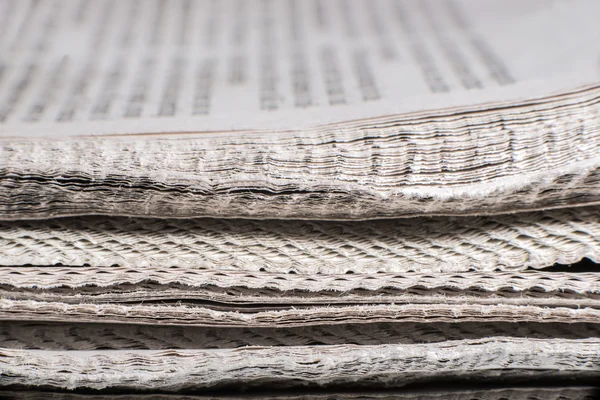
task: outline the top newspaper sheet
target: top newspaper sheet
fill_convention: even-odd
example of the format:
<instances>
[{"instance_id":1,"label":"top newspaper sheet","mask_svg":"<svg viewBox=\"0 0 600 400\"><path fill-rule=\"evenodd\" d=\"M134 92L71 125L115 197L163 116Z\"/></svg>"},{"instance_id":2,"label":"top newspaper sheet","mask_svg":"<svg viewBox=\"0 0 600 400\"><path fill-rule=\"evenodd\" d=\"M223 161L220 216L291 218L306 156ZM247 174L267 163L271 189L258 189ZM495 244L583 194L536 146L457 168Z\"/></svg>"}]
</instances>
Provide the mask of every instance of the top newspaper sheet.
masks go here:
<instances>
[{"instance_id":1,"label":"top newspaper sheet","mask_svg":"<svg viewBox=\"0 0 600 400\"><path fill-rule=\"evenodd\" d=\"M332 1L215 0L197 1L81 1L2 1L0 5L0 132L2 136L115 134L120 133L191 132L298 129L353 120L460 107L475 109L490 107L490 102L524 101L596 84L600 75L600 30L597 23L600 4L592 0L568 2L544 1L400 1L388 0Z\"/></svg>"},{"instance_id":2,"label":"top newspaper sheet","mask_svg":"<svg viewBox=\"0 0 600 400\"><path fill-rule=\"evenodd\" d=\"M432 215L494 214L600 203L600 27L600 1L476 1L472 0L258 1L57 1L0 1L0 200L0 220L90 214L185 217L211 216L261 218L362 219Z\"/></svg>"}]
</instances>

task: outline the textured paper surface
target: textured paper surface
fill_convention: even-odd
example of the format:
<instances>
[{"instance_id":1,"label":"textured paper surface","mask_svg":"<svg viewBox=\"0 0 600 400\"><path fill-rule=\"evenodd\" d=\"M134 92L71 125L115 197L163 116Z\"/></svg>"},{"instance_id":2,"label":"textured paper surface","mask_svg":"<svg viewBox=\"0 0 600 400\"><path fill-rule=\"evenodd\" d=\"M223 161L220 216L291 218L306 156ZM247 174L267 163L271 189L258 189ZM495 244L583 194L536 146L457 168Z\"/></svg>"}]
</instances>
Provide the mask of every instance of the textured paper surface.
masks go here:
<instances>
[{"instance_id":1,"label":"textured paper surface","mask_svg":"<svg viewBox=\"0 0 600 400\"><path fill-rule=\"evenodd\" d=\"M389 387L445 381L534 382L539 379L600 379L600 279L597 271L568 267L585 257L600 261L600 92L598 2L434 0L282 1L256 0L0 1L0 386L64 390L157 391L301 387L318 388ZM458 394L456 398L530 398L531 390ZM576 398L581 392L542 392L552 398Z\"/></svg>"},{"instance_id":2,"label":"textured paper surface","mask_svg":"<svg viewBox=\"0 0 600 400\"><path fill-rule=\"evenodd\" d=\"M210 327L120 324L102 323L4 321L0 328L0 338L6 347L28 350L54 350L59 351L82 350L157 350L180 349L231 349L255 346L283 347L288 346L313 346L317 351L320 346L350 344L355 345L412 344L442 343L447 341L487 339L496 337L530 339L562 339L577 340L600 336L600 323L572 323L568 324L551 322L535 323L518 323L502 321L470 322L419 322L370 323L264 328L226 328Z\"/></svg>"},{"instance_id":3,"label":"textured paper surface","mask_svg":"<svg viewBox=\"0 0 600 400\"><path fill-rule=\"evenodd\" d=\"M226 272L277 273L315 274L432 272L464 272L472 270L490 272L495 270L516 271L532 268L540 269L556 264L573 264L585 257L600 262L600 207L587 207L488 217L426 218L349 222L248 220L218 219L166 219L87 217L15 222L0 222L0 265L11 266L23 264L49 266L53 265L103 267L118 266L122 268L106 268L107 275L94 274L94 268L45 268L51 275L36 277L38 285L50 285L53 279L99 282L104 279L119 280L119 275L142 278L157 274L186 280L194 278L179 271L210 270ZM69 271L77 271L77 275L67 275ZM293 279L293 275L287 275L286 281ZM172 265L183 269L168 269ZM60 277L52 275L60 271Z\"/></svg>"},{"instance_id":4,"label":"textured paper surface","mask_svg":"<svg viewBox=\"0 0 600 400\"><path fill-rule=\"evenodd\" d=\"M61 352L28 350L0 349L0 368L7 372L7 383L26 385L34 383L62 389L85 388L96 389L126 387L149 390L158 388L169 391L191 388L216 388L244 382L245 387L268 383L272 387L341 385L358 386L363 382L376 381L383 387L419 382L426 382L444 377L448 379L464 378L466 375L484 377L520 376L524 380L538 373L550 378L577 376L591 378L600 374L597 368L600 345L598 339L571 340L528 340L495 338L487 340L467 340L423 345L339 346L270 348L263 347L228 350L216 350L114 351L110 352L86 351Z\"/></svg>"},{"instance_id":5,"label":"textured paper surface","mask_svg":"<svg viewBox=\"0 0 600 400\"><path fill-rule=\"evenodd\" d=\"M425 215L493 214L600 203L599 117L597 2L480 2L455 0L441 3L409 1L305 2L175 2L167 7L164 2L5 2L7 20L0 45L8 56L1 66L0 125L0 220L91 214L167 217L218 217L321 219L363 219Z\"/></svg>"},{"instance_id":6,"label":"textured paper surface","mask_svg":"<svg viewBox=\"0 0 600 400\"><path fill-rule=\"evenodd\" d=\"M41 396L53 400L105 400L109 399L126 400L218 400L227 399L236 400L245 399L268 400L301 400L316 399L365 400L369 399L396 400L500 400L508 398L518 400L529 400L536 398L551 400L592 400L597 392L592 386L537 387L529 386L527 387L505 387L490 389L469 388L444 390L404 390L383 392L379 391L357 391L352 393L331 391L325 394L319 393L301 394L297 393L289 394L268 394L218 395L151 394L103 395L92 395L55 392L19 392L15 391L3 393L6 398L11 400L28 399L36 399Z\"/></svg>"}]
</instances>

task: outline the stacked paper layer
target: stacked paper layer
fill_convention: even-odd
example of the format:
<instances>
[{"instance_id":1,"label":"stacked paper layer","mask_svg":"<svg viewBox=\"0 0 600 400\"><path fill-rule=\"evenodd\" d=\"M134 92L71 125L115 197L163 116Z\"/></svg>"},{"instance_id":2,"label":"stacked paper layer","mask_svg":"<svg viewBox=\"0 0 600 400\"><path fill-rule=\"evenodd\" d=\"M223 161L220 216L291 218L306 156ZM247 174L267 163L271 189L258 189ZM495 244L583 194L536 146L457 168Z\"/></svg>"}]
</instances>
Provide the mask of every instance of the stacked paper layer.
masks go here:
<instances>
[{"instance_id":1,"label":"stacked paper layer","mask_svg":"<svg viewBox=\"0 0 600 400\"><path fill-rule=\"evenodd\" d=\"M594 207L503 216L337 222L224 220L170 220L85 217L0 224L2 278L0 314L1 367L10 385L37 385L71 389L131 388L149 390L182 390L230 387L266 387L364 385L393 386L454 378L514 380L548 378L595 379L598 375L600 336L600 274L593 272L525 270L588 257L597 259L600 217Z\"/></svg>"},{"instance_id":2,"label":"stacked paper layer","mask_svg":"<svg viewBox=\"0 0 600 400\"><path fill-rule=\"evenodd\" d=\"M95 395L83 394L40 392L5 392L5 398L12 400L45 398L53 400L85 400L90 399L105 400L109 399L148 400L176 399L181 400L221 400L228 399L237 400L244 399L267 400L300 400L317 399L364 400L371 399L394 400L498 400L506 399L525 400L541 399L550 400L593 400L597 392L593 387L579 386L577 387L517 387L465 390L447 390L425 391L421 390L407 391L370 391L350 393L346 392L330 393L325 394L316 392L305 394L268 394L220 395L182 395L154 394L105 395L99 394Z\"/></svg>"},{"instance_id":3,"label":"stacked paper layer","mask_svg":"<svg viewBox=\"0 0 600 400\"><path fill-rule=\"evenodd\" d=\"M476 112L472 109L441 111L419 116L375 119L288 132L246 133L230 135L196 134L143 138L131 136L61 140L51 139L6 139L0 158L0 169L3 173L0 195L0 219L18 219L89 214L171 217L222 216L226 217L317 219L362 219L411 216L492 214L600 203L600 124L600 89L594 86L579 92Z\"/></svg>"},{"instance_id":4,"label":"stacked paper layer","mask_svg":"<svg viewBox=\"0 0 600 400\"><path fill-rule=\"evenodd\" d=\"M20 388L162 392L246 389L392 388L436 382L577 382L581 385L600 380L600 275L594 262L600 262L600 92L597 56L600 52L599 5L595 2L550 2L400 1L329 2L299 1L0 2L0 50L4 56L0 64L0 386L17 390L10 395L28 397ZM585 398L591 388L553 389L521 388L482 393L467 391L434 395L441 399L531 398L532 392L558 398ZM588 268L569 267L587 257ZM361 398L362 394L345 394L341 398Z\"/></svg>"}]
</instances>

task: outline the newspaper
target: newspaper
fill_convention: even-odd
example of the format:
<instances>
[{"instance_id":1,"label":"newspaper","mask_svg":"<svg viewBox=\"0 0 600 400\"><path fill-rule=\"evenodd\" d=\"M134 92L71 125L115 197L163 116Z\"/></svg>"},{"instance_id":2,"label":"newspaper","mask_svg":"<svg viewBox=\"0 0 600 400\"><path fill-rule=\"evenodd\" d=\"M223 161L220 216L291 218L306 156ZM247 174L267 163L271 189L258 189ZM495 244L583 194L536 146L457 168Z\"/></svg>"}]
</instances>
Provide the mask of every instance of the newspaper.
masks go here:
<instances>
[{"instance_id":1,"label":"newspaper","mask_svg":"<svg viewBox=\"0 0 600 400\"><path fill-rule=\"evenodd\" d=\"M432 0L0 0L0 387L15 389L65 390L160 391L308 387L346 390L366 386L382 388L447 380L511 382L549 378L596 383L600 375L600 275L596 272L600 251L600 1ZM532 388L477 396L531 398ZM550 395L576 397L552 390Z\"/></svg>"},{"instance_id":2,"label":"newspaper","mask_svg":"<svg viewBox=\"0 0 600 400\"><path fill-rule=\"evenodd\" d=\"M533 0L525 3L514 0L483 3L471 0L455 0L446 2L381 0L341 1L208 0L204 1L3 1L2 46L0 118L3 136L116 134L121 133L223 132L253 130L292 130L365 118L386 117L460 107L485 110L490 102L517 102L596 84L599 77L600 34L595 16L599 6L592 1L561 2Z\"/></svg>"},{"instance_id":3,"label":"newspaper","mask_svg":"<svg viewBox=\"0 0 600 400\"><path fill-rule=\"evenodd\" d=\"M599 203L598 79L600 75L600 33L596 19L598 2L513 1L297 1L57 1L2 1L0 43L0 168L1 173L0 219L90 214L193 217L198 216L273 218L363 219L422 215L489 214Z\"/></svg>"}]
</instances>

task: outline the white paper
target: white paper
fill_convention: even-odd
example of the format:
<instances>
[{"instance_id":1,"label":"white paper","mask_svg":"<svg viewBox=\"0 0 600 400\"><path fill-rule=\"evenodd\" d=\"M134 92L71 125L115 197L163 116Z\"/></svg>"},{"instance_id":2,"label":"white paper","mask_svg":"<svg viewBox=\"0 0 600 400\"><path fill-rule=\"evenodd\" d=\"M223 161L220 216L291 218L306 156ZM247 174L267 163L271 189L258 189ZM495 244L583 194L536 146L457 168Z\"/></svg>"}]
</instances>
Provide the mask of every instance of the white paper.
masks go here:
<instances>
[{"instance_id":1,"label":"white paper","mask_svg":"<svg viewBox=\"0 0 600 400\"><path fill-rule=\"evenodd\" d=\"M0 136L74 135L194 131L291 130L350 120L539 97L596 83L600 75L600 29L597 22L600 6L599 1L482 1L468 0L438 1L362 0L358 1L290 0L252 0L42 1L0 1Z\"/></svg>"}]
</instances>

